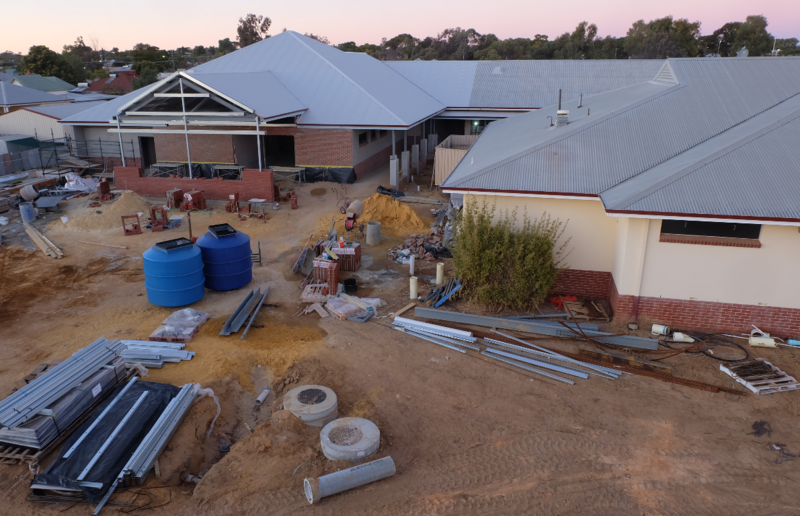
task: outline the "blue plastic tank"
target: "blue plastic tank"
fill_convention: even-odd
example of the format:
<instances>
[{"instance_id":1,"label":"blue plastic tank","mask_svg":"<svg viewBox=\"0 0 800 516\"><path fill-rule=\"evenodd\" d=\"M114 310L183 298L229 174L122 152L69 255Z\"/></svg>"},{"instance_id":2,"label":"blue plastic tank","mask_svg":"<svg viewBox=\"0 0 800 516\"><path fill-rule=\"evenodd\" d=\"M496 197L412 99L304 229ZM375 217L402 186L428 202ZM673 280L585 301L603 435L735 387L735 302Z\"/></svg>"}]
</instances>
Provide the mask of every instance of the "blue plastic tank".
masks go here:
<instances>
[{"instance_id":1,"label":"blue plastic tank","mask_svg":"<svg viewBox=\"0 0 800 516\"><path fill-rule=\"evenodd\" d=\"M179 238L158 243L143 253L145 285L149 302L157 306L170 307L176 307L188 305L200 300L204 297L205 291L204 287L205 279L203 272L204 267L200 249L190 240L186 238Z\"/></svg>"},{"instance_id":2,"label":"blue plastic tank","mask_svg":"<svg viewBox=\"0 0 800 516\"><path fill-rule=\"evenodd\" d=\"M222 291L237 289L249 284L252 280L252 253L249 236L234 229L228 224L219 224L208 227L209 232L198 238L197 245L202 253L202 259L204 264L205 286L211 290Z\"/></svg>"}]
</instances>

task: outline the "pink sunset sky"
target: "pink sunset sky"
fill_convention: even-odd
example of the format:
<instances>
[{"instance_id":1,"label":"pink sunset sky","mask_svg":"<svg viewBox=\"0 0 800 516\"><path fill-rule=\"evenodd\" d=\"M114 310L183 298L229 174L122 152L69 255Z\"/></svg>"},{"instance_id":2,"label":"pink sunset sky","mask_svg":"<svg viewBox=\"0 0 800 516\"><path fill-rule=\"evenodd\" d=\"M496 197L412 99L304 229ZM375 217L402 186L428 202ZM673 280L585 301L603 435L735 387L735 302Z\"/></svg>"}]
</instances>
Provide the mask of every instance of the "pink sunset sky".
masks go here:
<instances>
[{"instance_id":1,"label":"pink sunset sky","mask_svg":"<svg viewBox=\"0 0 800 516\"><path fill-rule=\"evenodd\" d=\"M379 43L382 37L390 38L405 32L419 38L435 35L446 27L474 28L481 33L493 33L502 39L546 34L552 39L564 32L571 31L582 19L597 24L600 35L623 36L634 21L641 19L649 20L667 15L701 22L701 32L707 35L727 22L744 20L748 14L764 14L769 22L768 30L777 38L800 37L800 0L772 0L764 3L741 0L708 1L680 0L645 2L638 0L576 0L565 2L518 0L408 0L400 4L383 2L302 0L271 2L200 0L185 2L145 0L117 3L95 0L80 0L68 3L52 0L39 0L35 2L10 1L5 3L0 38L0 51L9 50L26 53L30 46L41 43L57 51L81 34L88 43L90 36L98 37L102 47L128 49L140 41L171 50L180 46L216 45L218 40L228 37L235 41L238 18L251 12L271 17L273 23L270 33L275 34L284 28L327 36L333 42Z\"/></svg>"}]
</instances>

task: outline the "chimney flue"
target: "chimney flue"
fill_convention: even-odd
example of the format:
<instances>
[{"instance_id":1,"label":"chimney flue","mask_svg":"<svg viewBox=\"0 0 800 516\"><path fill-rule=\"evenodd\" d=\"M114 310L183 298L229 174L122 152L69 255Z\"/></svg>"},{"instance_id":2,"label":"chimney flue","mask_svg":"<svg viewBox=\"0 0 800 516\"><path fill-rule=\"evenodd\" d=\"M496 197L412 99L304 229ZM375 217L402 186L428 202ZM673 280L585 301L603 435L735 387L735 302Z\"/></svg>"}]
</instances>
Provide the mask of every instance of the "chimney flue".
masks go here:
<instances>
[{"instance_id":1,"label":"chimney flue","mask_svg":"<svg viewBox=\"0 0 800 516\"><path fill-rule=\"evenodd\" d=\"M563 110L559 109L557 112L556 121L556 126L558 127L567 126L569 123L569 110Z\"/></svg>"},{"instance_id":2,"label":"chimney flue","mask_svg":"<svg viewBox=\"0 0 800 516\"><path fill-rule=\"evenodd\" d=\"M558 91L558 110L560 111L562 107L562 101L561 103L562 95L562 91L560 88Z\"/></svg>"}]
</instances>

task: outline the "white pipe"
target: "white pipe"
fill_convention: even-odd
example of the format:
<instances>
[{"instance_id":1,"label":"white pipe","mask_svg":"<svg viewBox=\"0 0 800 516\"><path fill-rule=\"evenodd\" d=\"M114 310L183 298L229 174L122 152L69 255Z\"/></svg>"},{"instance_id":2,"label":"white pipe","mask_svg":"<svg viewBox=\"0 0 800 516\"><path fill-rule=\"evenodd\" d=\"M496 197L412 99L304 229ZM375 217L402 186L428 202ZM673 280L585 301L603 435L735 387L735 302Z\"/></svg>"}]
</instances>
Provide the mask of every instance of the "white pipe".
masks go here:
<instances>
[{"instance_id":1,"label":"white pipe","mask_svg":"<svg viewBox=\"0 0 800 516\"><path fill-rule=\"evenodd\" d=\"M270 389L271 388L267 387L262 390L262 392L255 401L256 405L261 405L270 393Z\"/></svg>"},{"instance_id":2,"label":"white pipe","mask_svg":"<svg viewBox=\"0 0 800 516\"><path fill-rule=\"evenodd\" d=\"M437 264L436 273L436 285L439 286L443 284L444 282L444 263L439 263Z\"/></svg>"},{"instance_id":3,"label":"white pipe","mask_svg":"<svg viewBox=\"0 0 800 516\"><path fill-rule=\"evenodd\" d=\"M317 478L304 478L304 491L309 503L313 504L324 497L332 495L392 476L396 473L396 467L391 457L386 457Z\"/></svg>"},{"instance_id":4,"label":"white pipe","mask_svg":"<svg viewBox=\"0 0 800 516\"><path fill-rule=\"evenodd\" d=\"M410 276L414 276L415 270L415 255L411 255L410 258L409 268Z\"/></svg>"},{"instance_id":5,"label":"white pipe","mask_svg":"<svg viewBox=\"0 0 800 516\"><path fill-rule=\"evenodd\" d=\"M418 278L414 276L413 275L410 279L410 299L412 300L417 299L418 295Z\"/></svg>"}]
</instances>

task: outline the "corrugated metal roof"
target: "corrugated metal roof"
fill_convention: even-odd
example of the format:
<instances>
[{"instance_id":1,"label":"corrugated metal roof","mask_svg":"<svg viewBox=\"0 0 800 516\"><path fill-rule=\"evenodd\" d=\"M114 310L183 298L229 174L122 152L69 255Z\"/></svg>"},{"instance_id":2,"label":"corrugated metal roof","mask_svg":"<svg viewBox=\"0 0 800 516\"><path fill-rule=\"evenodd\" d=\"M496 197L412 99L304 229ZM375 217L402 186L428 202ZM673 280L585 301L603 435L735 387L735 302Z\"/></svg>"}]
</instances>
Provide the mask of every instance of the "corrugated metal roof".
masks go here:
<instances>
[{"instance_id":1,"label":"corrugated metal roof","mask_svg":"<svg viewBox=\"0 0 800 516\"><path fill-rule=\"evenodd\" d=\"M7 106L31 104L52 103L65 101L65 97L61 95L55 95L22 86L14 85L9 82L0 82L0 106Z\"/></svg>"},{"instance_id":2,"label":"corrugated metal roof","mask_svg":"<svg viewBox=\"0 0 800 516\"><path fill-rule=\"evenodd\" d=\"M287 31L192 69L191 74L247 72L271 72L308 110L300 117L299 125L343 126L410 126L441 111L445 107L426 93L380 62L368 56L344 52L291 31ZM259 84L249 84L257 92Z\"/></svg>"},{"instance_id":3,"label":"corrugated metal roof","mask_svg":"<svg viewBox=\"0 0 800 516\"><path fill-rule=\"evenodd\" d=\"M442 186L455 188L588 195L598 195L630 179L633 186L620 197L629 196L635 185L633 178L672 159L681 160L681 155L708 141L707 153L716 152L730 144L729 138L713 139L744 123L772 109L785 115L789 100L800 93L800 58L728 58L724 59L669 59L677 84L670 87L670 81L660 81L599 95L584 103L584 109L591 109L591 117L569 105L571 125L550 129L542 118L555 114L553 107L490 124L459 165ZM731 206L723 200L715 209L722 215L735 215L746 209L764 208L770 199L752 197L748 208ZM796 164L787 168L791 159L779 159L782 177L798 176ZM656 212L662 196L651 194L640 201ZM707 213L687 201L685 212L672 203L669 207L681 213ZM744 145L733 154L740 159L756 145ZM730 195L747 190L734 182L728 181ZM725 181L706 168L704 177ZM754 167L750 171L756 181L761 171ZM763 137L768 139L784 133L777 130ZM692 155L682 159L693 164ZM659 88L661 92L652 93L651 88ZM650 88L652 95L644 96Z\"/></svg>"},{"instance_id":4,"label":"corrugated metal roof","mask_svg":"<svg viewBox=\"0 0 800 516\"><path fill-rule=\"evenodd\" d=\"M19 82L20 85L44 92L63 91L68 91L76 87L54 76L45 77L37 74L31 74L29 75L20 75L14 76L12 80Z\"/></svg>"},{"instance_id":5,"label":"corrugated metal roof","mask_svg":"<svg viewBox=\"0 0 800 516\"><path fill-rule=\"evenodd\" d=\"M72 116L102 104L106 104L106 101L101 100L100 101L73 103L53 104L55 105L29 107L24 109L60 120L67 117Z\"/></svg>"},{"instance_id":6,"label":"corrugated metal roof","mask_svg":"<svg viewBox=\"0 0 800 516\"><path fill-rule=\"evenodd\" d=\"M539 108L557 103L558 90L562 89L562 102L579 99L580 93L586 97L622 88L652 80L664 64L663 60L522 60L518 61L406 61L386 62L388 66L420 87L449 108Z\"/></svg>"},{"instance_id":7,"label":"corrugated metal roof","mask_svg":"<svg viewBox=\"0 0 800 516\"><path fill-rule=\"evenodd\" d=\"M0 82L10 82L14 77L14 75L9 73L1 72L0 73Z\"/></svg>"},{"instance_id":8,"label":"corrugated metal roof","mask_svg":"<svg viewBox=\"0 0 800 516\"><path fill-rule=\"evenodd\" d=\"M201 85L206 85L224 95L253 110L264 119L270 119L305 110L306 106L301 102L288 90L269 72L245 72L241 73L201 73L185 74L186 77L199 81ZM252 86L258 84L258 89Z\"/></svg>"}]
</instances>

